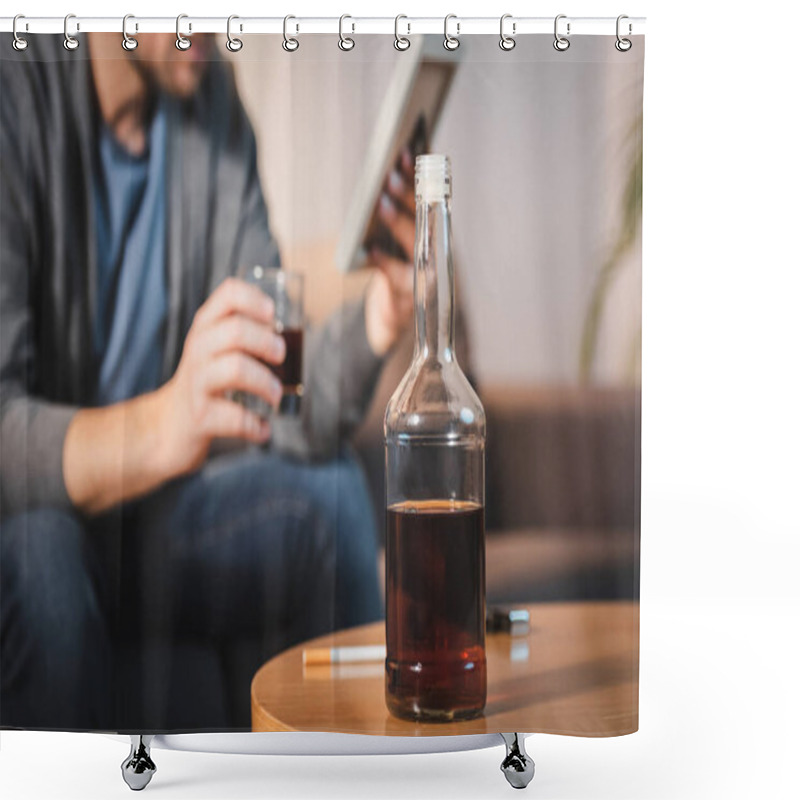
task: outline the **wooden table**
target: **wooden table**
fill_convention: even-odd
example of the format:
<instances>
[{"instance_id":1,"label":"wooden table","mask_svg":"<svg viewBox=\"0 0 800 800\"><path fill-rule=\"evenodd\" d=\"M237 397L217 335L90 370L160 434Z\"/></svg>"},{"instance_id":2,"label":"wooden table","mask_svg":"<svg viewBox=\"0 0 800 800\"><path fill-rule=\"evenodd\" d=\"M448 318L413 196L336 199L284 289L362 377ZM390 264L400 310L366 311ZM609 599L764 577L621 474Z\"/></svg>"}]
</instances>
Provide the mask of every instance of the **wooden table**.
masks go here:
<instances>
[{"instance_id":1,"label":"wooden table","mask_svg":"<svg viewBox=\"0 0 800 800\"><path fill-rule=\"evenodd\" d=\"M270 660L256 673L251 686L252 727L254 731L314 731L407 736L473 734L508 732L535 732L589 736L612 736L632 733L638 729L638 652L639 604L631 602L590 602L582 603L531 605L531 632L522 638L499 633L487 636L488 697L484 715L476 720L447 723L414 723L391 717L384 702L384 664L380 663L304 667L302 655L304 648L377 644L386 642L383 622L326 635L290 649Z\"/></svg>"}]
</instances>

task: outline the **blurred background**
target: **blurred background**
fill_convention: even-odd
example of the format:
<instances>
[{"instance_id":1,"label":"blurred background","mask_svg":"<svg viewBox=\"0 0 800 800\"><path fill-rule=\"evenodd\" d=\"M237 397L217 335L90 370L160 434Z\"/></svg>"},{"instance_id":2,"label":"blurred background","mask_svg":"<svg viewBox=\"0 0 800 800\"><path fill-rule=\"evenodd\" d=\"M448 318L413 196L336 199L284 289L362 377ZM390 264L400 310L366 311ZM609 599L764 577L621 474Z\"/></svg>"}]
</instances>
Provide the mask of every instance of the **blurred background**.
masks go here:
<instances>
[{"instance_id":1,"label":"blurred background","mask_svg":"<svg viewBox=\"0 0 800 800\"><path fill-rule=\"evenodd\" d=\"M453 171L453 220L459 321L463 323L458 358L474 380L487 411L487 588L490 602L630 597L638 595L640 465L641 261L641 128L643 47L619 54L605 37L581 37L581 47L557 54L549 36L531 37L510 53L500 51L495 36L466 38L459 49L460 61L431 149L450 155ZM258 36L232 58L240 92L257 134L262 184L285 266L307 274L307 306L312 321L321 319L343 299L364 290L368 270L344 277L334 267L334 252L383 97L398 59L404 58L381 37L359 36L353 52L339 53L335 37L309 37L288 60L272 36ZM379 531L383 525L383 410L409 363L412 344L410 337L392 355L356 444L370 479Z\"/></svg>"}]
</instances>

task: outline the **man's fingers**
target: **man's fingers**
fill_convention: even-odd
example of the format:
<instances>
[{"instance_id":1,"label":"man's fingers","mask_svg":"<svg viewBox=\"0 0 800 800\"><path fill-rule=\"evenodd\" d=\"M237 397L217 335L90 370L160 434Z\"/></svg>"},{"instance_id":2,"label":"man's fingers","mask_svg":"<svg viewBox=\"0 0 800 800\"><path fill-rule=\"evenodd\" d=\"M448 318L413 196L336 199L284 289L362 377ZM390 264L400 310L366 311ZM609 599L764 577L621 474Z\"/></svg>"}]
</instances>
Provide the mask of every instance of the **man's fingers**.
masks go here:
<instances>
[{"instance_id":1,"label":"man's fingers","mask_svg":"<svg viewBox=\"0 0 800 800\"><path fill-rule=\"evenodd\" d=\"M240 390L257 395L275 407L280 403L282 388L280 381L266 366L257 359L240 352L229 352L211 360L206 367L204 386L205 390L213 394L222 394L226 392Z\"/></svg>"},{"instance_id":2,"label":"man's fingers","mask_svg":"<svg viewBox=\"0 0 800 800\"><path fill-rule=\"evenodd\" d=\"M206 418L206 434L215 438L232 438L241 439L259 444L263 444L268 440L271 433L269 423L257 414L234 401L226 399L215 399L210 404Z\"/></svg>"},{"instance_id":3,"label":"man's fingers","mask_svg":"<svg viewBox=\"0 0 800 800\"><path fill-rule=\"evenodd\" d=\"M406 262L394 258L380 252L372 254L373 264L386 276L394 312L399 319L405 319L413 313L414 297L414 276L412 266Z\"/></svg>"},{"instance_id":4,"label":"man's fingers","mask_svg":"<svg viewBox=\"0 0 800 800\"><path fill-rule=\"evenodd\" d=\"M415 214L416 205L413 182L409 182L398 170L392 170L387 177L385 185L387 193L391 196L402 211L413 217Z\"/></svg>"},{"instance_id":5,"label":"man's fingers","mask_svg":"<svg viewBox=\"0 0 800 800\"><path fill-rule=\"evenodd\" d=\"M194 325L202 329L231 314L238 313L265 324L271 324L274 316L274 304L271 298L255 286L237 278L227 278L209 297L206 301L198 310L194 319Z\"/></svg>"},{"instance_id":6,"label":"man's fingers","mask_svg":"<svg viewBox=\"0 0 800 800\"><path fill-rule=\"evenodd\" d=\"M227 352L243 351L270 364L281 364L285 358L286 352L285 339L270 326L239 314L232 314L206 329L203 333L204 342L201 346L205 347L210 358Z\"/></svg>"},{"instance_id":7,"label":"man's fingers","mask_svg":"<svg viewBox=\"0 0 800 800\"><path fill-rule=\"evenodd\" d=\"M413 187L415 167L415 162L411 150L406 146L401 153L400 166L402 172Z\"/></svg>"},{"instance_id":8,"label":"man's fingers","mask_svg":"<svg viewBox=\"0 0 800 800\"><path fill-rule=\"evenodd\" d=\"M373 250L370 256L372 263L386 275L393 294L413 295L413 283L414 279L413 266L407 262L390 256L378 250Z\"/></svg>"},{"instance_id":9,"label":"man's fingers","mask_svg":"<svg viewBox=\"0 0 800 800\"><path fill-rule=\"evenodd\" d=\"M379 203L379 216L389 230L393 237L401 246L409 258L413 258L415 235L415 222L414 218L397 207L394 201L386 194L382 194Z\"/></svg>"}]
</instances>

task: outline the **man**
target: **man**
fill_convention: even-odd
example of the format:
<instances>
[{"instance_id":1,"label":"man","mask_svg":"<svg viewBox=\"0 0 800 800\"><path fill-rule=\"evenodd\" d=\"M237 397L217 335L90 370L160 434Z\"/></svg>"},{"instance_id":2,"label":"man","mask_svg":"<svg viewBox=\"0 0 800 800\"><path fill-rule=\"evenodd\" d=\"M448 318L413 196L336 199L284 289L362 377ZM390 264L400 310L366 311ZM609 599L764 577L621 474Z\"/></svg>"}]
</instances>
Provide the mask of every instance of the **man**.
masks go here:
<instances>
[{"instance_id":1,"label":"man","mask_svg":"<svg viewBox=\"0 0 800 800\"><path fill-rule=\"evenodd\" d=\"M229 398L236 391L253 393L275 408L281 399L281 385L269 369L283 360L286 346L271 326L275 307L256 288L232 277L240 265L279 264L257 175L255 140L227 67L216 56L212 37L195 35L188 53L177 52L172 35L145 35L131 54L121 50L117 34L90 34L78 53L64 53L58 37L37 37L27 52L0 60L2 135L0 146L0 418L1 450L0 725L19 727L149 729L249 727L249 680L260 661L289 644L331 629L368 621L380 615L373 522L361 470L340 448L366 410L382 361L411 317L412 274L407 264L375 252L376 272L363 301L341 308L307 347L308 372L301 420L263 419ZM403 177L392 175L380 207L384 221L409 255L413 247L413 203L408 156ZM236 440L254 447L210 457L220 440Z\"/></svg>"}]
</instances>

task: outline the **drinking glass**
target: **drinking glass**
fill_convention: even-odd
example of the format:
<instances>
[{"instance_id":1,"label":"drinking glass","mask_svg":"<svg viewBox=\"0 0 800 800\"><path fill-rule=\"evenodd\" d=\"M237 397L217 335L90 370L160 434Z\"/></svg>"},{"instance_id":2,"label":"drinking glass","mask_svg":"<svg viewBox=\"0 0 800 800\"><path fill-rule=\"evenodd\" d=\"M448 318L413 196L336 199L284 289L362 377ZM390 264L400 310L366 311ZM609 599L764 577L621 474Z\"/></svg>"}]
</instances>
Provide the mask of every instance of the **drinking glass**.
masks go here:
<instances>
[{"instance_id":1,"label":"drinking glass","mask_svg":"<svg viewBox=\"0 0 800 800\"><path fill-rule=\"evenodd\" d=\"M278 413L295 416L300 412L303 387L304 290L304 280L301 274L278 268L257 265L240 270L239 276L255 285L272 298L275 306L274 319L274 329L284 340L286 347L286 357L281 364L266 364L282 383L283 394ZM272 409L261 398L240 391L236 397L248 408L255 411L265 418L269 418Z\"/></svg>"}]
</instances>

